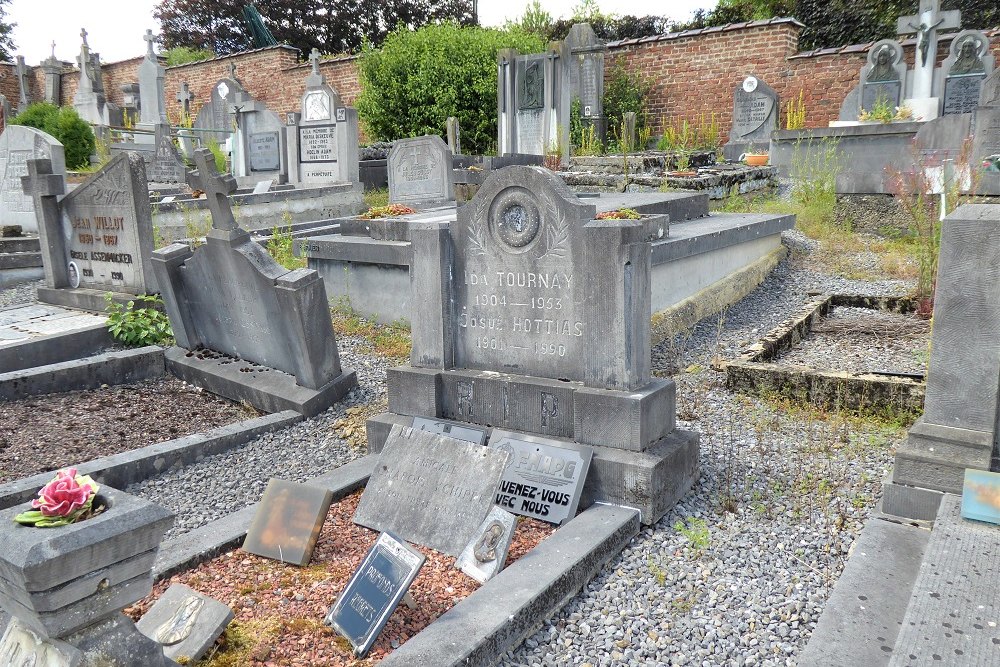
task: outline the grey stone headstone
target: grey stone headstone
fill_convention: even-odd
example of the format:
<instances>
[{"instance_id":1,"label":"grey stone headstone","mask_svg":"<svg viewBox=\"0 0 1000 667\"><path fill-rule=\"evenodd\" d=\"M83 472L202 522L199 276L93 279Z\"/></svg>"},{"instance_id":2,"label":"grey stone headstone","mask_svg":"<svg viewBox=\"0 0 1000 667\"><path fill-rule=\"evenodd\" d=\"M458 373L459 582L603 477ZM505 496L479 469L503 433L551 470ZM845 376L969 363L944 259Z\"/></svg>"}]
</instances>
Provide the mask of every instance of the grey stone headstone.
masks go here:
<instances>
[{"instance_id":1,"label":"grey stone headstone","mask_svg":"<svg viewBox=\"0 0 1000 667\"><path fill-rule=\"evenodd\" d=\"M569 88L569 94L580 100L580 113L583 118L603 118L604 77L605 59L607 50L606 45L599 39L591 26L586 23L578 23L571 27L565 39L565 45L570 55L563 61L567 71L564 76L563 85Z\"/></svg>"},{"instance_id":2,"label":"grey stone headstone","mask_svg":"<svg viewBox=\"0 0 1000 667\"><path fill-rule=\"evenodd\" d=\"M996 155L1000 155L1000 106L995 107L981 108L976 112L973 136L972 165L981 165L984 157Z\"/></svg>"},{"instance_id":3,"label":"grey stone headstone","mask_svg":"<svg viewBox=\"0 0 1000 667\"><path fill-rule=\"evenodd\" d=\"M358 156L359 131L356 110L345 107L339 93L327 83L319 68L319 53L314 53L310 58L312 69L305 82L306 88L301 99L300 113L290 120L287 128L288 145L289 178L308 186L322 186L342 182L356 182L360 180Z\"/></svg>"},{"instance_id":4,"label":"grey stone headstone","mask_svg":"<svg viewBox=\"0 0 1000 667\"><path fill-rule=\"evenodd\" d=\"M163 646L164 655L176 661L186 656L188 664L198 661L222 634L235 615L227 605L200 593L182 584L172 584L136 624L140 632Z\"/></svg>"},{"instance_id":5,"label":"grey stone headstone","mask_svg":"<svg viewBox=\"0 0 1000 667\"><path fill-rule=\"evenodd\" d=\"M943 98L942 107L943 115L961 114L973 111L978 107L983 82L994 70L994 58L990 53L988 37L981 30L964 30L952 39L949 56L942 65L938 80L943 82L943 91L939 89L936 96Z\"/></svg>"},{"instance_id":6,"label":"grey stone headstone","mask_svg":"<svg viewBox=\"0 0 1000 667\"><path fill-rule=\"evenodd\" d=\"M198 132L204 142L210 138L222 144L231 137L235 120L235 115L232 108L236 101L237 94L245 92L241 84L233 78L223 78L212 87L210 99L199 110L192 127L201 130L212 130L205 132Z\"/></svg>"},{"instance_id":7,"label":"grey stone headstone","mask_svg":"<svg viewBox=\"0 0 1000 667\"><path fill-rule=\"evenodd\" d=\"M456 561L457 568L480 583L484 583L500 572L504 568L517 523L516 516L498 507L494 507L480 526L473 539L466 547Z\"/></svg>"},{"instance_id":8,"label":"grey stone headstone","mask_svg":"<svg viewBox=\"0 0 1000 667\"><path fill-rule=\"evenodd\" d=\"M160 123L155 129L155 149L147 165L147 173L149 182L158 183L184 183L186 179L186 167L175 146L169 132L169 126Z\"/></svg>"},{"instance_id":9,"label":"grey stone headstone","mask_svg":"<svg viewBox=\"0 0 1000 667\"><path fill-rule=\"evenodd\" d=\"M268 131L249 134L248 147L250 172L262 172L277 171L280 167L280 152L279 139L280 133L276 131Z\"/></svg>"},{"instance_id":10,"label":"grey stone headstone","mask_svg":"<svg viewBox=\"0 0 1000 667\"><path fill-rule=\"evenodd\" d=\"M399 140L394 143L388 157L388 176L389 202L416 207L441 205L455 200L453 168L453 159L451 151L440 137L433 135L426 135L421 137Z\"/></svg>"},{"instance_id":11,"label":"grey stone headstone","mask_svg":"<svg viewBox=\"0 0 1000 667\"><path fill-rule=\"evenodd\" d=\"M150 208L148 204L148 188L143 159L136 153L122 153L62 200L61 231L68 239L66 246L68 257L45 256L45 261L74 262L80 270L80 287L140 294L155 291L150 284L153 280L150 258L153 250L153 233Z\"/></svg>"},{"instance_id":12,"label":"grey stone headstone","mask_svg":"<svg viewBox=\"0 0 1000 667\"><path fill-rule=\"evenodd\" d=\"M469 542L493 505L493 497L507 461L507 454L425 431L420 431L396 425L391 432L359 503L354 519L355 523L380 531L391 532L406 540L458 557Z\"/></svg>"},{"instance_id":13,"label":"grey stone headstone","mask_svg":"<svg viewBox=\"0 0 1000 667\"><path fill-rule=\"evenodd\" d=\"M138 71L138 78L140 98L140 124L144 126L153 126L167 123L165 92L165 69L160 63L153 49L153 37L151 31L147 30L146 37L147 45L147 53Z\"/></svg>"},{"instance_id":14,"label":"grey stone headstone","mask_svg":"<svg viewBox=\"0 0 1000 667\"><path fill-rule=\"evenodd\" d=\"M734 95L733 121L728 143L724 149L726 159L737 159L739 155L750 150L751 146L757 152L766 152L769 145L771 134L777 127L780 105L778 94L771 87L752 75L746 77L736 89Z\"/></svg>"},{"instance_id":15,"label":"grey stone headstone","mask_svg":"<svg viewBox=\"0 0 1000 667\"><path fill-rule=\"evenodd\" d=\"M543 54L520 55L515 49L501 49L498 55L498 152L502 155L513 153L539 155L545 155L552 149L559 150L564 159L568 159L569 105L568 88L560 83L565 77L563 71L563 45L557 44Z\"/></svg>"},{"instance_id":16,"label":"grey stone headstone","mask_svg":"<svg viewBox=\"0 0 1000 667\"><path fill-rule=\"evenodd\" d=\"M510 457L496 495L497 505L511 512L552 523L561 524L575 517L593 454L593 447L538 436L495 429L490 438L489 448L509 453Z\"/></svg>"},{"instance_id":17,"label":"grey stone headstone","mask_svg":"<svg viewBox=\"0 0 1000 667\"><path fill-rule=\"evenodd\" d=\"M1000 107L1000 69L996 69L982 82L979 104L980 107Z\"/></svg>"},{"instance_id":18,"label":"grey stone headstone","mask_svg":"<svg viewBox=\"0 0 1000 667\"><path fill-rule=\"evenodd\" d=\"M9 125L0 136L0 226L19 225L27 232L38 232L38 226L32 197L23 193L21 179L28 174L27 161L31 159L48 159L52 161L53 173L65 178L66 170L63 145L51 136L39 130L25 126Z\"/></svg>"},{"instance_id":19,"label":"grey stone headstone","mask_svg":"<svg viewBox=\"0 0 1000 667\"><path fill-rule=\"evenodd\" d=\"M897 40L885 39L875 43L869 51L866 64L860 71L861 90L859 111L870 110L879 99L883 98L893 107L899 106L903 97L906 78L906 66L903 56L903 48Z\"/></svg>"}]
</instances>

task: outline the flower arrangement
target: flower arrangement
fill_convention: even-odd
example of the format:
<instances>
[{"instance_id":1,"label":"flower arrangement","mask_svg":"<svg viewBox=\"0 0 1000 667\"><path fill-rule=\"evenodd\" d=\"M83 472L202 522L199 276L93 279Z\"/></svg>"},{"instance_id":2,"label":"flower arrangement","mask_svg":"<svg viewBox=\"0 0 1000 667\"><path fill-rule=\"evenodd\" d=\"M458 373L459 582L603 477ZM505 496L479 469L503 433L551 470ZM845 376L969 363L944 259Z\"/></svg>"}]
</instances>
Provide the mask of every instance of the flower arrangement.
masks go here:
<instances>
[{"instance_id":1,"label":"flower arrangement","mask_svg":"<svg viewBox=\"0 0 1000 667\"><path fill-rule=\"evenodd\" d=\"M14 521L23 525L30 525L42 528L68 525L91 517L103 511L103 505L94 510L93 502L100 487L87 475L78 475L76 467L57 471L56 477L42 488L38 493L38 498L31 503L33 509L14 516Z\"/></svg>"},{"instance_id":2,"label":"flower arrangement","mask_svg":"<svg viewBox=\"0 0 1000 667\"><path fill-rule=\"evenodd\" d=\"M391 204L386 206L372 207L366 212L358 216L360 219L377 219L393 217L415 213L415 209L409 207L404 205L396 204Z\"/></svg>"},{"instance_id":3,"label":"flower arrangement","mask_svg":"<svg viewBox=\"0 0 1000 667\"><path fill-rule=\"evenodd\" d=\"M622 219L627 220L637 220L641 218L640 214L633 209L620 209L598 213L594 218L598 220Z\"/></svg>"}]
</instances>

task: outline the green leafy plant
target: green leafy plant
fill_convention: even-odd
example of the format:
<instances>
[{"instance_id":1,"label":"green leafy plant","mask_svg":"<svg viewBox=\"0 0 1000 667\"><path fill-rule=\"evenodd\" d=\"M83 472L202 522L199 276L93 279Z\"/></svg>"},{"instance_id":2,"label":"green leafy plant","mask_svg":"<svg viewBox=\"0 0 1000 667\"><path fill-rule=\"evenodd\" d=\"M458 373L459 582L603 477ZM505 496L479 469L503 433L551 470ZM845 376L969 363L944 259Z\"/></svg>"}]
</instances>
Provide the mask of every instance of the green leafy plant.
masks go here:
<instances>
[{"instance_id":1,"label":"green leafy plant","mask_svg":"<svg viewBox=\"0 0 1000 667\"><path fill-rule=\"evenodd\" d=\"M290 270L305 268L307 264L306 259L295 254L294 249L294 239L291 229L291 215L286 211L282 216L285 224L281 226L275 225L272 230L272 235L266 245L267 250L277 263Z\"/></svg>"},{"instance_id":2,"label":"green leafy plant","mask_svg":"<svg viewBox=\"0 0 1000 667\"><path fill-rule=\"evenodd\" d=\"M142 346L159 344L174 336L166 314L154 307L163 305L162 299L158 296L138 295L124 305L114 301L112 293L108 292L105 297L108 320L108 329L113 338L129 346ZM137 302L150 305L147 307L136 307Z\"/></svg>"},{"instance_id":3,"label":"green leafy plant","mask_svg":"<svg viewBox=\"0 0 1000 667\"><path fill-rule=\"evenodd\" d=\"M462 131L462 144L470 153L482 152L495 143L497 134L496 91L497 51L504 48L514 48L523 53L540 53L547 44L541 37L518 30L501 30L460 26L454 23L442 23L413 30L401 26L388 36L381 48L365 47L358 62L361 91L356 103L368 139L390 141L404 137L443 133L449 115L458 118Z\"/></svg>"},{"instance_id":4,"label":"green leafy plant","mask_svg":"<svg viewBox=\"0 0 1000 667\"><path fill-rule=\"evenodd\" d=\"M652 82L638 73L627 69L624 60L620 57L615 59L610 71L606 74L603 101L604 114L608 121L609 127L615 127L622 123L626 112L635 112L637 133L641 136L641 129L647 126L647 116L645 110L645 100L652 87ZM646 148L641 143L639 148Z\"/></svg>"},{"instance_id":5,"label":"green leafy plant","mask_svg":"<svg viewBox=\"0 0 1000 667\"><path fill-rule=\"evenodd\" d=\"M705 550L710 544L710 531L704 519L696 517L687 517L685 526L685 521L676 521L673 528L686 538L691 548L699 554Z\"/></svg>"},{"instance_id":6,"label":"green leafy plant","mask_svg":"<svg viewBox=\"0 0 1000 667\"><path fill-rule=\"evenodd\" d=\"M657 149L662 151L685 150L697 150L716 151L720 145L720 127L714 112L708 115L702 112L694 123L684 119L661 117L661 124L663 134L657 143Z\"/></svg>"},{"instance_id":7,"label":"green leafy plant","mask_svg":"<svg viewBox=\"0 0 1000 667\"><path fill-rule=\"evenodd\" d=\"M213 138L209 138L205 143L205 147L209 149L211 152L215 161L216 168L219 173L226 173L228 170L228 159L219 142Z\"/></svg>"},{"instance_id":8,"label":"green leafy plant","mask_svg":"<svg viewBox=\"0 0 1000 667\"><path fill-rule=\"evenodd\" d=\"M89 166L91 156L96 152L96 139L93 131L89 124L81 118L73 107L58 107L43 101L29 105L26 110L10 121L11 125L20 125L32 127L48 133L63 144L66 164L67 168L76 169Z\"/></svg>"},{"instance_id":9,"label":"green leafy plant","mask_svg":"<svg viewBox=\"0 0 1000 667\"><path fill-rule=\"evenodd\" d=\"M357 216L362 219L381 219L416 213L416 209L400 204L388 204L384 206L374 206L369 208L366 212Z\"/></svg>"},{"instance_id":10,"label":"green leafy plant","mask_svg":"<svg viewBox=\"0 0 1000 667\"><path fill-rule=\"evenodd\" d=\"M177 46L172 48L164 50L161 55L166 59L166 66L171 67L184 64L206 60L216 57L215 53L209 49L194 48L186 46Z\"/></svg>"},{"instance_id":11,"label":"green leafy plant","mask_svg":"<svg viewBox=\"0 0 1000 667\"><path fill-rule=\"evenodd\" d=\"M879 94L870 109L863 109L858 116L858 121L876 121L884 123L911 120L913 116L912 110L905 105L894 107L885 95Z\"/></svg>"}]
</instances>

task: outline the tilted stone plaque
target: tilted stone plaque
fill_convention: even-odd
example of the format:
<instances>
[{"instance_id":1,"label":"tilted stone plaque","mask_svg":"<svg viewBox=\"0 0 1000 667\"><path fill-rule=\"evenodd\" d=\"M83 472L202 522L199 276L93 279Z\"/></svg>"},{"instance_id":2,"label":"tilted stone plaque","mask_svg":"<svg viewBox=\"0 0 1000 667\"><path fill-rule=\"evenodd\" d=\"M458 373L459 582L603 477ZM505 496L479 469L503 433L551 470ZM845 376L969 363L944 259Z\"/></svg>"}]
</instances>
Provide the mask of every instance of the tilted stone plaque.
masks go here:
<instances>
[{"instance_id":1,"label":"tilted stone plaque","mask_svg":"<svg viewBox=\"0 0 1000 667\"><path fill-rule=\"evenodd\" d=\"M412 428L439 434L480 445L485 445L487 433L486 429L472 427L455 422L440 420L433 420L421 417L414 417Z\"/></svg>"},{"instance_id":2,"label":"tilted stone plaque","mask_svg":"<svg viewBox=\"0 0 1000 667\"><path fill-rule=\"evenodd\" d=\"M371 648L382 629L414 580L426 559L424 555L391 534L383 533L367 554L324 621L351 642L357 657L363 658Z\"/></svg>"},{"instance_id":3,"label":"tilted stone plaque","mask_svg":"<svg viewBox=\"0 0 1000 667\"><path fill-rule=\"evenodd\" d=\"M507 461L505 453L432 433L398 426L392 430L359 503L354 519L356 523L380 531L389 531L409 541L429 547L456 557L462 552L493 505L493 497Z\"/></svg>"},{"instance_id":4,"label":"tilted stone plaque","mask_svg":"<svg viewBox=\"0 0 1000 667\"><path fill-rule=\"evenodd\" d=\"M394 143L388 156L388 176L389 202L403 204L415 207L440 205L455 200L452 154L447 145L439 136L426 136L399 140Z\"/></svg>"},{"instance_id":5,"label":"tilted stone plaque","mask_svg":"<svg viewBox=\"0 0 1000 667\"><path fill-rule=\"evenodd\" d=\"M182 584L172 584L136 624L140 632L163 646L165 656L176 661L186 658L188 664L196 662L211 648L234 617L234 613L227 605L200 593Z\"/></svg>"},{"instance_id":6,"label":"tilted stone plaque","mask_svg":"<svg viewBox=\"0 0 1000 667\"><path fill-rule=\"evenodd\" d=\"M23 192L21 178L28 175L28 161L34 159L50 159L52 172L64 180L66 170L63 145L54 138L39 130L25 126L9 125L0 134L0 226L20 225L25 232L38 232L38 227L32 194Z\"/></svg>"},{"instance_id":7,"label":"tilted stone plaque","mask_svg":"<svg viewBox=\"0 0 1000 667\"><path fill-rule=\"evenodd\" d=\"M561 524L575 516L593 453L592 447L525 434L494 430L489 443L490 448L509 453L510 457L496 495L496 504L511 512L552 523Z\"/></svg>"},{"instance_id":8,"label":"tilted stone plaque","mask_svg":"<svg viewBox=\"0 0 1000 667\"><path fill-rule=\"evenodd\" d=\"M332 493L328 489L272 478L268 484L247 534L243 547L245 551L261 556L301 566L308 564L332 500Z\"/></svg>"},{"instance_id":9,"label":"tilted stone plaque","mask_svg":"<svg viewBox=\"0 0 1000 667\"><path fill-rule=\"evenodd\" d=\"M456 561L456 567L480 583L484 583L502 570L505 564L518 520L513 514L495 506L479 528L477 533Z\"/></svg>"}]
</instances>

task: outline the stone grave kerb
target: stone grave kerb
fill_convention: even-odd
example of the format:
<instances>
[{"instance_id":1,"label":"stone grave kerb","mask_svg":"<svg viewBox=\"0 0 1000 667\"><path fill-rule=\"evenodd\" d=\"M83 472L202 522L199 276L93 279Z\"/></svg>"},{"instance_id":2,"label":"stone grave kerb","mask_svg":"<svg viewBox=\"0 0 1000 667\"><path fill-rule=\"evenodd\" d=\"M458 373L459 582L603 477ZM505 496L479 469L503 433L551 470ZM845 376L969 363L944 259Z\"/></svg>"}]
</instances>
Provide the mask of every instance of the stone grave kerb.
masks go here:
<instances>
[{"instance_id":1,"label":"stone grave kerb","mask_svg":"<svg viewBox=\"0 0 1000 667\"><path fill-rule=\"evenodd\" d=\"M22 177L23 192L33 198L36 216L40 221L38 228L39 239L42 252L49 258L66 258L66 240L62 230L58 198L65 193L65 177L61 174L54 174L51 159L32 159L27 161L28 175ZM65 288L70 286L67 261L43 261L44 278L46 285L52 288Z\"/></svg>"}]
</instances>

